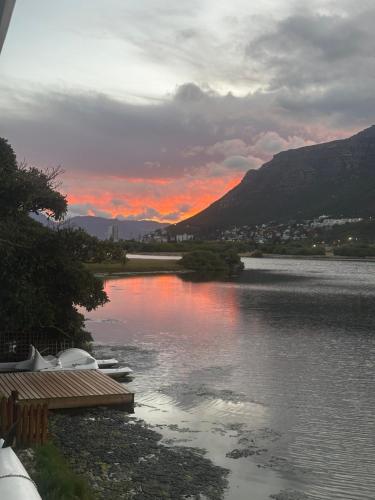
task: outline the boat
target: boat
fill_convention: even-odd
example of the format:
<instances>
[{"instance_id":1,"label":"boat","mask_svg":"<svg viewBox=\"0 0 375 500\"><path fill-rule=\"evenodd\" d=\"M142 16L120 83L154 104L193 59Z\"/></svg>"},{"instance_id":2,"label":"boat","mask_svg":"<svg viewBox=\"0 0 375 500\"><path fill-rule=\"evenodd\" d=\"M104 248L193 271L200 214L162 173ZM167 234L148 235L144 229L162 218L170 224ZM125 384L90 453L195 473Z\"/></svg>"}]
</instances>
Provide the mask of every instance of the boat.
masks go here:
<instances>
[{"instance_id":1,"label":"boat","mask_svg":"<svg viewBox=\"0 0 375 500\"><path fill-rule=\"evenodd\" d=\"M35 484L32 480L21 462L11 447L2 448L4 441L0 439L0 498L6 500L42 500L39 494Z\"/></svg>"},{"instance_id":2,"label":"boat","mask_svg":"<svg viewBox=\"0 0 375 500\"><path fill-rule=\"evenodd\" d=\"M30 346L29 357L25 360L20 362L10 363L0 363L0 372L29 371L36 372L45 371L78 370L98 370L103 373L108 375L113 378L119 378L129 376L134 372L128 367L122 367L118 366L118 361L114 359L106 360L97 360L87 352L82 349L76 348L70 348L60 352L55 356L49 356L43 357L40 353L34 346Z\"/></svg>"}]
</instances>

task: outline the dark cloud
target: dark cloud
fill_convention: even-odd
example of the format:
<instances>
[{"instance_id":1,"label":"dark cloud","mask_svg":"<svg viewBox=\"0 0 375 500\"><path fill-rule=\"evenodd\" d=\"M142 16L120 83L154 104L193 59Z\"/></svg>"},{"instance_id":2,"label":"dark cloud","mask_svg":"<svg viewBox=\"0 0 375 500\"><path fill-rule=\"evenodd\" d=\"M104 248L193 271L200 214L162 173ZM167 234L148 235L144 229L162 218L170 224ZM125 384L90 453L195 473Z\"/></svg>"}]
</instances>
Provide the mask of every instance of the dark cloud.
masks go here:
<instances>
[{"instance_id":1,"label":"dark cloud","mask_svg":"<svg viewBox=\"0 0 375 500\"><path fill-rule=\"evenodd\" d=\"M191 83L178 88L175 95L156 104L140 105L117 101L105 95L44 92L40 93L26 93L21 102L15 101L3 115L3 120L0 126L0 134L8 138L15 147L19 155L40 166L61 164L67 173L87 172L93 175L103 175L146 179L179 178L189 175L201 175L202 169L208 173L220 167L220 173L227 167L233 171L234 163L224 161L231 156L242 156L248 158L250 163L266 161L272 154L295 144L302 145L306 142L317 141L325 138L305 127L303 111L298 110L299 101L263 93L250 94L244 97L222 96L210 89L205 90ZM275 133L280 148L261 148L259 141L263 133ZM286 117L280 103L287 109L297 105L296 117ZM11 97L3 93L3 97L10 106ZM325 113L320 111L316 121Z\"/></svg>"},{"instance_id":2,"label":"dark cloud","mask_svg":"<svg viewBox=\"0 0 375 500\"><path fill-rule=\"evenodd\" d=\"M285 18L271 23L267 31L249 42L246 51L248 62L265 75L269 89L276 90L282 88L300 90L308 89L314 93L324 88L366 80L369 84L375 75L374 59L375 41L373 28L375 19L375 8L364 10L353 2L352 8L345 11L334 9L330 12L321 13L310 10L304 13L298 12ZM364 2L363 7L368 6Z\"/></svg>"}]
</instances>

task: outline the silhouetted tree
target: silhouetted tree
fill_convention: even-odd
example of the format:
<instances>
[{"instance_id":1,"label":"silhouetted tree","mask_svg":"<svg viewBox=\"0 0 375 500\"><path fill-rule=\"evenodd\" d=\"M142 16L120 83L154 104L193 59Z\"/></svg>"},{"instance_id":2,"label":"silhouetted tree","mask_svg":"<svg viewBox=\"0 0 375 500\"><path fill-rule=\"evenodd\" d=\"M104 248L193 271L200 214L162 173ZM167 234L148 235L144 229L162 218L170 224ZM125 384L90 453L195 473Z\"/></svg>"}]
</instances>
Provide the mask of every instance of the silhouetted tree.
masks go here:
<instances>
[{"instance_id":1,"label":"silhouetted tree","mask_svg":"<svg viewBox=\"0 0 375 500\"><path fill-rule=\"evenodd\" d=\"M56 180L59 170L42 171L24 164L17 164L15 153L6 140L0 138L0 332L31 332L43 329L55 328L71 337L79 344L90 336L84 330L84 317L78 310L79 305L91 311L108 300L101 281L94 277L82 264L89 251L88 238L79 231L68 229L54 229L43 226L29 216L30 212L42 212L57 221L63 217L67 209L66 198L56 190Z\"/></svg>"}]
</instances>

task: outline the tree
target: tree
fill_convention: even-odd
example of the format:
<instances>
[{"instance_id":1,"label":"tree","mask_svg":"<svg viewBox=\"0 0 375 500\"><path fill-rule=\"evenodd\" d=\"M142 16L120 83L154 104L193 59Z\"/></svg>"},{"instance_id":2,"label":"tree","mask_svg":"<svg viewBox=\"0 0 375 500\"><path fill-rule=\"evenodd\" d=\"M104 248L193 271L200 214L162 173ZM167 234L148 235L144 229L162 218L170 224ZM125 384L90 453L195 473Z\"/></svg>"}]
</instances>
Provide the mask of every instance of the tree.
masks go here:
<instances>
[{"instance_id":1,"label":"tree","mask_svg":"<svg viewBox=\"0 0 375 500\"><path fill-rule=\"evenodd\" d=\"M86 254L83 250L85 239L81 232L68 229L53 229L45 227L30 218L30 212L43 212L55 220L60 220L67 211L66 198L57 191L55 182L59 171L53 170L44 172L24 164L18 165L13 150L6 140L0 138L0 318L0 332L29 333L54 328L71 337L78 345L90 336L84 329L84 317L78 310L78 306L90 310L104 304L108 299L103 289L102 282L96 278L83 266L82 259Z\"/></svg>"},{"instance_id":2,"label":"tree","mask_svg":"<svg viewBox=\"0 0 375 500\"><path fill-rule=\"evenodd\" d=\"M186 254L182 258L179 262L185 268L204 274L212 274L217 273L231 275L243 269L243 265L237 253L231 250L221 253L217 253L207 250L197 250Z\"/></svg>"}]
</instances>

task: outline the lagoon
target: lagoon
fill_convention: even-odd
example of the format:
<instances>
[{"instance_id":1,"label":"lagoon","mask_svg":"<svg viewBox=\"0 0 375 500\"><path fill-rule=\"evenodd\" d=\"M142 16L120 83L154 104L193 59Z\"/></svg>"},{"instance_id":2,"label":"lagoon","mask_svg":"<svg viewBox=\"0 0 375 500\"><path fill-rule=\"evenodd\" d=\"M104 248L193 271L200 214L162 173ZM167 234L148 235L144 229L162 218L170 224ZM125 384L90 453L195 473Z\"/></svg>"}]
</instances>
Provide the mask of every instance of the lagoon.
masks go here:
<instances>
[{"instance_id":1,"label":"lagoon","mask_svg":"<svg viewBox=\"0 0 375 500\"><path fill-rule=\"evenodd\" d=\"M163 434L165 443L205 448L212 461L231 470L226 498L232 500L265 500L284 489L313 500L372 500L375 495L375 396L374 392L375 344L374 322L375 298L375 262L284 259L244 259L245 270L240 277L229 281L196 282L185 276L168 275L154 276L134 276L106 281L105 286L111 302L99 310L87 313L87 326L103 354L117 356L134 368L136 376L130 386L136 393L136 415L152 425Z\"/></svg>"}]
</instances>

